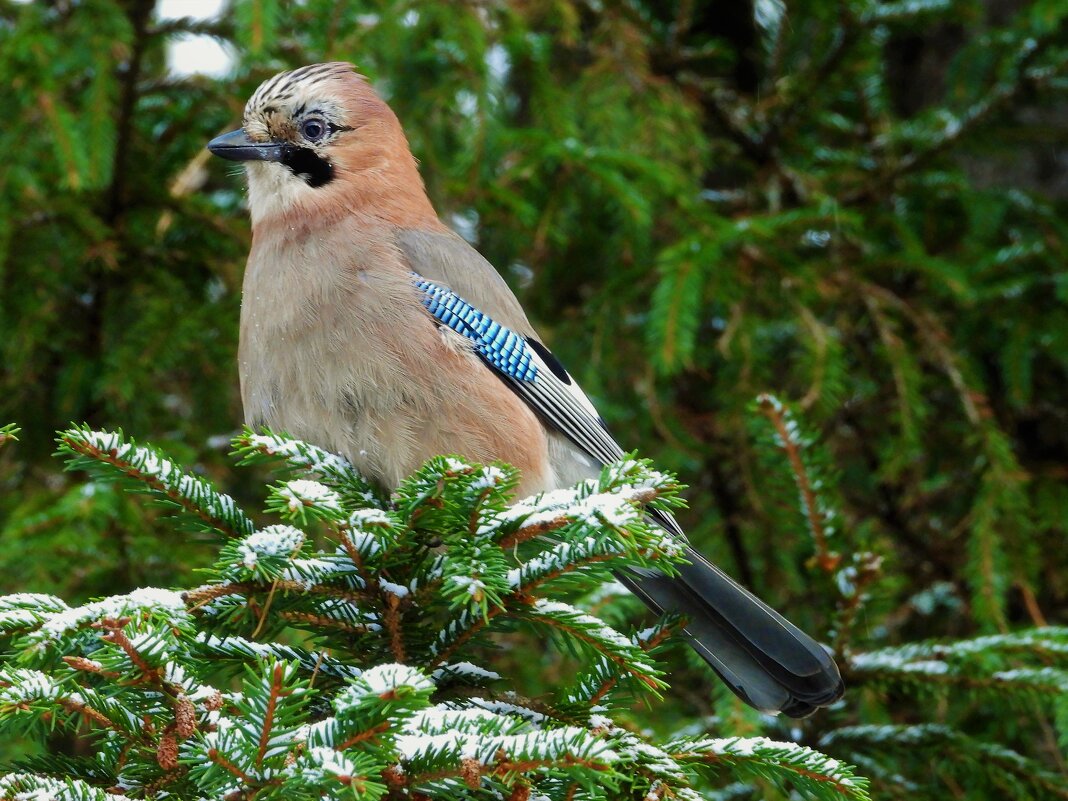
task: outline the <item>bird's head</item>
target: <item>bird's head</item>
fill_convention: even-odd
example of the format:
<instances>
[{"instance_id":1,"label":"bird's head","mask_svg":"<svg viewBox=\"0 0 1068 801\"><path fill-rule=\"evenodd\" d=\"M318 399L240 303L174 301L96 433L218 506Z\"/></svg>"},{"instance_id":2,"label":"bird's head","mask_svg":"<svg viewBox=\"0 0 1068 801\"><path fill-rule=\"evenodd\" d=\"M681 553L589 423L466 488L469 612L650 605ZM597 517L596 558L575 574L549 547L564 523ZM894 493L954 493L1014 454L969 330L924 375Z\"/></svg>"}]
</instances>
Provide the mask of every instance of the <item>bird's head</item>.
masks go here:
<instances>
[{"instance_id":1,"label":"bird's head","mask_svg":"<svg viewBox=\"0 0 1068 801\"><path fill-rule=\"evenodd\" d=\"M304 214L335 217L343 211L359 211L403 223L407 217L433 214L402 128L394 113L350 63L334 62L306 66L276 75L261 84L245 105L242 128L214 139L207 146L213 154L229 160L245 162L249 183L249 203L253 224L271 217Z\"/></svg>"}]
</instances>

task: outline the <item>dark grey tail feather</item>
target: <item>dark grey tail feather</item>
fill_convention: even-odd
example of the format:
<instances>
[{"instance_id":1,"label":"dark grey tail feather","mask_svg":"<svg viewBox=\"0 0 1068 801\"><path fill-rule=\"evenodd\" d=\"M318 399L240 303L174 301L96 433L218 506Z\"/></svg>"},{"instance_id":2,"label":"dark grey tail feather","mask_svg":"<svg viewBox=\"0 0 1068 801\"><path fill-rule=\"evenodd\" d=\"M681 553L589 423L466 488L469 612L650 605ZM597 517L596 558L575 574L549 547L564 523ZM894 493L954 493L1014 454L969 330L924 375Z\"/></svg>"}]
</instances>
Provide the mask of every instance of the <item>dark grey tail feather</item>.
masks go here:
<instances>
[{"instance_id":1,"label":"dark grey tail feather","mask_svg":"<svg viewBox=\"0 0 1068 801\"><path fill-rule=\"evenodd\" d=\"M686 556L692 564L680 566L678 576L672 577L650 570L635 570L619 574L620 580L656 612L678 612L689 619L685 630L695 649L737 695L753 707L768 712L781 712L793 718L803 717L841 697L844 688L837 666L823 647L726 575L697 552L687 547Z\"/></svg>"}]
</instances>

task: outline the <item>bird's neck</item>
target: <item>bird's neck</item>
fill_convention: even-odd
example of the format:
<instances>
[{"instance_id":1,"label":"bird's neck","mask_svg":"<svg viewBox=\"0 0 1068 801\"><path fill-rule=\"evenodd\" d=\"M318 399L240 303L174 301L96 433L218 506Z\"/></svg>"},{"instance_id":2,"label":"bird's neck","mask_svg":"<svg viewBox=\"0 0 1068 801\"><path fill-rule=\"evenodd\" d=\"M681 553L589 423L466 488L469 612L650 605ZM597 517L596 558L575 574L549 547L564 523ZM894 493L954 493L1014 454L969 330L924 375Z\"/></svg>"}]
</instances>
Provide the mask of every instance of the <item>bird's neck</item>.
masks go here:
<instances>
[{"instance_id":1,"label":"bird's neck","mask_svg":"<svg viewBox=\"0 0 1068 801\"><path fill-rule=\"evenodd\" d=\"M410 164L388 162L361 174L343 175L340 180L341 201L347 215L376 220L391 226L435 230L443 228L436 212L427 195L413 159Z\"/></svg>"},{"instance_id":2,"label":"bird's neck","mask_svg":"<svg viewBox=\"0 0 1068 801\"><path fill-rule=\"evenodd\" d=\"M334 179L322 186L312 187L286 174L286 169L280 165L254 165L249 174L250 206L254 230L302 230L306 232L331 226L353 219L383 226L439 231L445 230L427 196L414 160L408 153L396 158L381 158L365 163L353 163L350 167L336 169Z\"/></svg>"}]
</instances>

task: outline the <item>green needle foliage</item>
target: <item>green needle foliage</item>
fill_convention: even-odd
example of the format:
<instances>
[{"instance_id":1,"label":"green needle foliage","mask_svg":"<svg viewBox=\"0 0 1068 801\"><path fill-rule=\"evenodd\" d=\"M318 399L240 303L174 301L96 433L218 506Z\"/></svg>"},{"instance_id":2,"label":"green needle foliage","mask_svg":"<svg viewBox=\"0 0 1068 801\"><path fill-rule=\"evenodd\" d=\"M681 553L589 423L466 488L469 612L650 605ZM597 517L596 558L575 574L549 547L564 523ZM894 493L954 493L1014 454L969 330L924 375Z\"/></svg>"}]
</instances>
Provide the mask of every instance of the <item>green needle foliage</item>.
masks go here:
<instances>
[{"instance_id":1,"label":"green needle foliage","mask_svg":"<svg viewBox=\"0 0 1068 801\"><path fill-rule=\"evenodd\" d=\"M888 573L879 544L864 526L841 530L840 476L813 433L783 401L765 393L753 403L751 430L761 452L762 475L774 495L795 500L780 512L778 524L785 530L807 531L811 539L807 573L809 585L821 587L824 597L834 597L837 609L828 639L838 657L861 722L829 727L819 738L820 745L861 767L886 797L915 798L937 797L945 784L1019 799L1068 799L1068 783L1062 770L1051 770L1046 762L1052 755L1055 765L1068 747L1068 626L1046 626L951 641L923 641L871 650L858 648L858 626L899 579ZM952 606L953 597L940 588L912 601L921 610ZM909 724L889 723L907 709L918 718Z\"/></svg>"},{"instance_id":2,"label":"green needle foliage","mask_svg":"<svg viewBox=\"0 0 1068 801\"><path fill-rule=\"evenodd\" d=\"M678 506L678 483L640 460L628 459L605 468L598 479L512 504L517 472L507 465L470 465L450 456L432 459L387 501L377 497L343 459L275 434L246 432L235 443L244 463L278 459L293 477L269 488L268 510L283 521L255 530L234 502L157 451L126 440L121 434L77 427L58 437L69 467L146 494L169 509L173 526L212 533L222 547L200 586L181 592L148 588L73 607L53 596L24 593L0 597L0 629L7 651L0 669L0 735L68 731L84 744L75 758L60 753L18 761L0 776L0 798L105 799L453 799L696 799L709 776L757 777L814 799L867 799L866 782L843 764L806 746L759 737L670 736L659 743L618 724L612 715L621 701L667 688L656 647L678 629L676 619L629 637L570 602L597 588L616 568L655 566L670 572L681 550L644 512ZM535 700L521 695L483 662L492 636L509 629L526 629L574 654L583 677L578 692L565 687Z\"/></svg>"},{"instance_id":3,"label":"green needle foliage","mask_svg":"<svg viewBox=\"0 0 1068 801\"><path fill-rule=\"evenodd\" d=\"M414 515L429 544L455 514L420 501L434 486L407 487L412 506L403 508L316 449L249 431L246 444L296 461L263 502L264 467L233 472L225 454L242 418L235 370L241 272L250 239L240 171L205 154L206 141L239 125L244 98L276 71L331 58L354 61L399 113L437 210L501 270L549 345L589 394L618 438L692 484L678 518L696 546L836 652L849 688L842 705L795 725L758 716L719 689L701 663L650 626L612 655L545 622L546 609L507 607L513 569L523 583L549 582L556 614L595 641L584 614L628 632L643 610L613 583L591 592L582 573L552 576L555 559L614 559L612 535L546 543L542 562L468 536L452 543L435 602L458 623L437 648L475 649L468 661L496 669L516 692L566 705L599 705L602 687L656 701L615 703L610 716L626 731L652 731L647 744L737 736L803 743L858 767L878 798L1065 798L1068 783L1063 631L1068 624L1068 174L1068 5L1062 0L737 0L732 2L547 0L226 0L214 19L181 18L185 5L147 0L0 0L0 362L0 418L24 424L17 443L0 434L0 593L46 593L11 615L29 626L65 609L148 586L293 582L248 607L226 595L204 601L241 634L200 641L201 658L226 667L219 691L233 692L264 641L316 691L353 677L302 636L328 619L337 637L370 624L353 606L320 598L305 627L275 618L305 582L340 583L353 560L327 547L340 510L369 509L353 545L361 559L387 558L379 591L400 590L410 551L391 551L397 527ZM76 419L106 432L122 427L165 448L121 486L87 454L90 481L57 468L51 433ZM44 746L0 738L0 759L38 760L28 772L65 777L47 750L89 777L99 767L59 728ZM225 46L235 60L225 76L179 76L167 66L170 46L199 35ZM788 799L768 778L729 770L696 791L714 799ZM303 531L299 554L261 553L252 536L275 524ZM197 504L184 503L176 463L188 466ZM313 696L306 715L326 714Z\"/></svg>"}]
</instances>

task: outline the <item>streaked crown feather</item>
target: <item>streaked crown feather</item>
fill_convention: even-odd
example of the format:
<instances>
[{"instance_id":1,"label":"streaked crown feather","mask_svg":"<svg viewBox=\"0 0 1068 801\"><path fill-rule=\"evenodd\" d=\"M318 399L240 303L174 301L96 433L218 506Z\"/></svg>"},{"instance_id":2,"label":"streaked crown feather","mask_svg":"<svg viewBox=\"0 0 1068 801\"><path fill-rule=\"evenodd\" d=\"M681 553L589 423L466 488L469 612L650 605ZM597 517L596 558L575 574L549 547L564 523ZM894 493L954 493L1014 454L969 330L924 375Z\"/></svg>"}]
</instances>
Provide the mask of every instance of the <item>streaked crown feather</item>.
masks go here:
<instances>
[{"instance_id":1,"label":"streaked crown feather","mask_svg":"<svg viewBox=\"0 0 1068 801\"><path fill-rule=\"evenodd\" d=\"M346 62L329 62L305 66L293 70L282 72L267 80L255 91L246 104L245 111L246 117L271 105L285 105L337 78L354 76L363 79L355 71L353 65Z\"/></svg>"}]
</instances>

